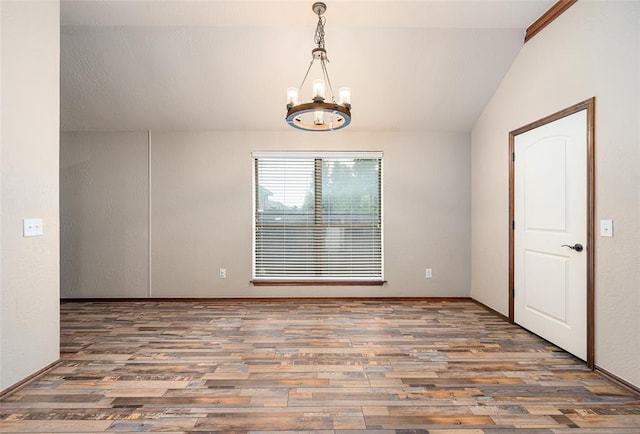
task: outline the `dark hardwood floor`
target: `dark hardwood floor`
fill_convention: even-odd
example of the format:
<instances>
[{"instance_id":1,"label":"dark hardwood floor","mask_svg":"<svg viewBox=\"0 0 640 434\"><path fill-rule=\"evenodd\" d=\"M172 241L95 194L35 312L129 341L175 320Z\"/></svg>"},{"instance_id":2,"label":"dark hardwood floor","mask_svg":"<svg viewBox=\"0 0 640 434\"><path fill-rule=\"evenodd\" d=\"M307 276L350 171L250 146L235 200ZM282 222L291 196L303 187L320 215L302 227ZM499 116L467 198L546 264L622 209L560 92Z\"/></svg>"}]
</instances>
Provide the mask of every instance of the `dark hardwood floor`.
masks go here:
<instances>
[{"instance_id":1,"label":"dark hardwood floor","mask_svg":"<svg viewBox=\"0 0 640 434\"><path fill-rule=\"evenodd\" d=\"M221 301L181 302L92 302L62 303L61 312L62 363L0 401L0 432L25 432L299 432L338 433L363 432L388 433L506 433L522 430L527 433L640 433L640 397L585 368L584 363L470 301L361 300Z\"/></svg>"}]
</instances>

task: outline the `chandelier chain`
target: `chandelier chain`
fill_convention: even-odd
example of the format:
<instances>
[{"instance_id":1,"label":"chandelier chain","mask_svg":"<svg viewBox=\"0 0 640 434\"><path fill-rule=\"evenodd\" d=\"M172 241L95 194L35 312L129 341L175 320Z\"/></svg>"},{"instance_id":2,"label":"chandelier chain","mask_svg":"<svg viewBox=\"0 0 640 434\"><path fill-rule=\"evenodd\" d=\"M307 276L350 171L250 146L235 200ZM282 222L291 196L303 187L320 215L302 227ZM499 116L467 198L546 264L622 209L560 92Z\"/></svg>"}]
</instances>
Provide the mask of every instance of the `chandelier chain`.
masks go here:
<instances>
[{"instance_id":1,"label":"chandelier chain","mask_svg":"<svg viewBox=\"0 0 640 434\"><path fill-rule=\"evenodd\" d=\"M314 41L318 47L324 50L325 48L325 33L324 26L326 22L326 18L319 14L318 15L318 21L315 34ZM331 83L326 66L326 62L329 62L329 60L326 56L326 52L321 55L320 60L323 75L328 85L331 95L331 99L335 104L335 97ZM315 60L315 56L311 61L302 81L298 89L302 89Z\"/></svg>"},{"instance_id":2,"label":"chandelier chain","mask_svg":"<svg viewBox=\"0 0 640 434\"><path fill-rule=\"evenodd\" d=\"M320 48L324 49L325 47L325 43L324 38L325 34L324 25L326 21L326 18L321 16L322 15L318 14L318 22L315 34L315 42L318 46Z\"/></svg>"}]
</instances>

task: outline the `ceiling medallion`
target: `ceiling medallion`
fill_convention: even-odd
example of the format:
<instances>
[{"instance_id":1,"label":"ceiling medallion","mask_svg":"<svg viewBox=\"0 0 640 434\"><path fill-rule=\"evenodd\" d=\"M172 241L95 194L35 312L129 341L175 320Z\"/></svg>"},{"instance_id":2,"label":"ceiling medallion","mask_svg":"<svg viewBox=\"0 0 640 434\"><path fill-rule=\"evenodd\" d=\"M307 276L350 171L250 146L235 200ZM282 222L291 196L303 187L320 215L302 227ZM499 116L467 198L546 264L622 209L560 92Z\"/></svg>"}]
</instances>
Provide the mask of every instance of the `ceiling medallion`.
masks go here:
<instances>
[{"instance_id":1,"label":"ceiling medallion","mask_svg":"<svg viewBox=\"0 0 640 434\"><path fill-rule=\"evenodd\" d=\"M318 15L318 21L314 41L317 46L312 51L312 59L305 75L299 88L291 87L287 88L287 111L286 120L288 124L295 128L307 131L332 131L346 127L351 121L351 102L350 87L341 87L338 94L339 100L335 98L329 77L327 67L328 61L324 38L324 27L326 20L323 16L327 8L324 2L315 2L311 9ZM312 101L305 103L299 103L298 90L302 88L316 59L321 64L322 78L313 80L312 90L313 94ZM325 95L326 85L331 93L330 102L325 102Z\"/></svg>"}]
</instances>

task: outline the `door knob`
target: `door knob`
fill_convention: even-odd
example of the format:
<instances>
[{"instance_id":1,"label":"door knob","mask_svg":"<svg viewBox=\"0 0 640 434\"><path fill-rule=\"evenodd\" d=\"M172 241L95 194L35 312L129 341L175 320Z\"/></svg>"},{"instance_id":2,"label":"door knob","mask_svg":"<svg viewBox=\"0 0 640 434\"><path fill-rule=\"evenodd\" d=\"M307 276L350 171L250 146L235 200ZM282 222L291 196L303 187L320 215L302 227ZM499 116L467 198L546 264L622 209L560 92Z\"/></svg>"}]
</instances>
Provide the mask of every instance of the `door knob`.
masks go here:
<instances>
[{"instance_id":1,"label":"door knob","mask_svg":"<svg viewBox=\"0 0 640 434\"><path fill-rule=\"evenodd\" d=\"M584 248L581 243L576 243L576 244L572 246L570 245L562 245L562 247L569 247L569 248L578 252L581 252Z\"/></svg>"}]
</instances>

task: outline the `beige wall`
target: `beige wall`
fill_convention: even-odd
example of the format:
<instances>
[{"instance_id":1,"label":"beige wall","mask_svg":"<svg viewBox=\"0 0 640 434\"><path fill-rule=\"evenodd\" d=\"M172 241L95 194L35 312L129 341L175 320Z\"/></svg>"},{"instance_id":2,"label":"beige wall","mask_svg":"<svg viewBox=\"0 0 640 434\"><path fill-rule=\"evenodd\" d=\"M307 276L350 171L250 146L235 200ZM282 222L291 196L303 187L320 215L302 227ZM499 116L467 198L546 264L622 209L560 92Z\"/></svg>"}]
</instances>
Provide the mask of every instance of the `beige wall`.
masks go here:
<instances>
[{"instance_id":1,"label":"beige wall","mask_svg":"<svg viewBox=\"0 0 640 434\"><path fill-rule=\"evenodd\" d=\"M149 293L149 232L148 133L65 133L60 145L60 167L61 255L61 297L147 297Z\"/></svg>"},{"instance_id":2,"label":"beige wall","mask_svg":"<svg viewBox=\"0 0 640 434\"><path fill-rule=\"evenodd\" d=\"M596 365L640 387L640 269L640 114L640 2L578 2L553 23L524 46L473 130L472 137L472 296L506 315L508 308L508 132L550 114L591 97L596 96L596 219L614 219L614 238L596 237Z\"/></svg>"},{"instance_id":3,"label":"beige wall","mask_svg":"<svg viewBox=\"0 0 640 434\"><path fill-rule=\"evenodd\" d=\"M120 254L101 258L102 263L114 273L125 268L119 256L130 253L122 233L127 227L109 222L111 213L92 212L94 228L103 225L108 229L96 238L66 230L67 220L75 220L74 226L82 227L87 216L77 211L100 205L96 201L116 184L130 188L117 190L129 197L118 197L122 215L138 215L137 224L145 223L144 216L139 214L137 194L150 185L150 297L409 296L469 296L470 190L469 135L456 133L355 133L311 134L292 130L284 133L256 132L150 133L149 181L131 172L143 166L138 146L146 146L146 138L133 135L94 133L61 133L62 167L71 167L75 158L91 160L94 166L83 177L75 176L62 183L63 238L73 237L73 243L64 238L62 255L74 257L72 261L64 260L62 282L77 282L83 269L97 267L95 251L101 248L100 238L109 237L120 241ZM251 286L252 212L252 150L340 150L383 150L385 273L388 284L382 287L255 287ZM61 290L66 297L139 297L145 289L132 288L128 295L103 283L104 277L83 279L83 286L69 285ZM121 161L125 154L137 163L115 169L112 176L102 176L116 160ZM130 281L144 282L145 269L136 269L134 274L129 268ZM227 268L228 279L218 279L218 268ZM67 155L76 146L84 146L79 156ZM433 279L425 279L423 270L428 267L433 269ZM68 193L79 188L85 190L82 195ZM76 253L77 246L83 246L83 254ZM117 159L113 154L123 152Z\"/></svg>"},{"instance_id":4,"label":"beige wall","mask_svg":"<svg viewBox=\"0 0 640 434\"><path fill-rule=\"evenodd\" d=\"M1 202L0 311L0 390L4 390L58 359L59 355L59 209L58 199L59 89L59 5L57 1L30 2L13 2L3 1L0 5L1 108L0 125ZM26 218L43 218L44 236L24 238L22 234L22 221Z\"/></svg>"}]
</instances>

